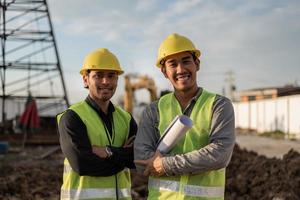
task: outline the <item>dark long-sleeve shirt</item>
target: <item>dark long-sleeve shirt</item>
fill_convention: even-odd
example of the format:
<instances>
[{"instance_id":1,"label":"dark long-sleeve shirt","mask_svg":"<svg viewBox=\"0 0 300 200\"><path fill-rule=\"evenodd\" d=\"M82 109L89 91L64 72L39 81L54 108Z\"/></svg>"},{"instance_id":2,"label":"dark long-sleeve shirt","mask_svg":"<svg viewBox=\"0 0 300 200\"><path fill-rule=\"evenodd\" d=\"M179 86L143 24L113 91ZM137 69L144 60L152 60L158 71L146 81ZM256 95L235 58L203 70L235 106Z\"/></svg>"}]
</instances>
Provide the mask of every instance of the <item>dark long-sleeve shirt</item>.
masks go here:
<instances>
[{"instance_id":1,"label":"dark long-sleeve shirt","mask_svg":"<svg viewBox=\"0 0 300 200\"><path fill-rule=\"evenodd\" d=\"M122 170L126 167L130 168L134 168L133 157L133 147L127 148L110 146L113 153L113 155L107 159L101 158L92 152L92 146L87 134L87 129L85 125L77 114L77 113L70 109L69 109L62 116L58 125L58 129L60 137L60 143L62 151L64 155L68 160L73 170L80 175L91 176L110 176L117 173ZM89 96L84 100L96 111L108 130L109 134L112 134L113 127L112 120L112 114L115 110L114 105L110 102L107 115L102 111L92 99ZM130 122L129 138L135 135L137 131L137 124L132 116Z\"/></svg>"}]
</instances>

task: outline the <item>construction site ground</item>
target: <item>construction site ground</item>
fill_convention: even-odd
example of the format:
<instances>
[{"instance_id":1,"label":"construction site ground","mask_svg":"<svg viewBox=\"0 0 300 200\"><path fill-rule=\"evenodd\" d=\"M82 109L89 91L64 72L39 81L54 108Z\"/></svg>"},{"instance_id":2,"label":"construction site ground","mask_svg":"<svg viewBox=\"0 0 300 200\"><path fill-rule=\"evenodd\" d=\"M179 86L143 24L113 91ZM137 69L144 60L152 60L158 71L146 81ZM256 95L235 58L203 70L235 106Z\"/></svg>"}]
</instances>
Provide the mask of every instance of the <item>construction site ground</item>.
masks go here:
<instances>
[{"instance_id":1,"label":"construction site ground","mask_svg":"<svg viewBox=\"0 0 300 200\"><path fill-rule=\"evenodd\" d=\"M251 150L256 152L261 155L264 155L270 158L274 157L278 158L282 158L284 154L289 153L287 152L291 149L295 149L293 150L300 152L300 140L276 139L273 138L260 136L252 134L237 134L236 141L238 145L242 148L244 148L251 151Z\"/></svg>"},{"instance_id":2,"label":"construction site ground","mask_svg":"<svg viewBox=\"0 0 300 200\"><path fill-rule=\"evenodd\" d=\"M231 162L228 167L226 173L226 186L225 199L229 200L238 199L267 199L278 200L291 199L300 200L300 141L281 140L243 134L237 134L237 141ZM13 149L8 153L0 156L0 199L16 200L20 199L24 200L37 199L59 199L59 192L62 181L63 157L58 146L44 146L27 146L24 151L18 151L18 149ZM147 178L136 174L133 170L133 187L132 194L134 199L145 199L147 194Z\"/></svg>"}]
</instances>

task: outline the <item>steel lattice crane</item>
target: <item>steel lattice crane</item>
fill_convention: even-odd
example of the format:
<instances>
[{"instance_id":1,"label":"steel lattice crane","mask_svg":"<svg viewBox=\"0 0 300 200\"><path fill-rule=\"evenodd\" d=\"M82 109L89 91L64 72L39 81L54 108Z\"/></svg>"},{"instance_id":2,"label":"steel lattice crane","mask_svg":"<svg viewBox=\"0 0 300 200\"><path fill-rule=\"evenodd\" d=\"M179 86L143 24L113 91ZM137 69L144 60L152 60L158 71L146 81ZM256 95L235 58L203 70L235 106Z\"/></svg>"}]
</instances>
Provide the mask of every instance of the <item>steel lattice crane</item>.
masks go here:
<instances>
[{"instance_id":1,"label":"steel lattice crane","mask_svg":"<svg viewBox=\"0 0 300 200\"><path fill-rule=\"evenodd\" d=\"M46 110L69 106L66 88L63 75L58 51L51 20L48 5L46 0L0 0L0 30L1 44L0 61L1 91L0 95L2 102L0 109L2 113L1 117L3 125L8 117L10 111L6 107L12 102L25 102L29 94L37 100L39 112L45 112Z\"/></svg>"}]
</instances>

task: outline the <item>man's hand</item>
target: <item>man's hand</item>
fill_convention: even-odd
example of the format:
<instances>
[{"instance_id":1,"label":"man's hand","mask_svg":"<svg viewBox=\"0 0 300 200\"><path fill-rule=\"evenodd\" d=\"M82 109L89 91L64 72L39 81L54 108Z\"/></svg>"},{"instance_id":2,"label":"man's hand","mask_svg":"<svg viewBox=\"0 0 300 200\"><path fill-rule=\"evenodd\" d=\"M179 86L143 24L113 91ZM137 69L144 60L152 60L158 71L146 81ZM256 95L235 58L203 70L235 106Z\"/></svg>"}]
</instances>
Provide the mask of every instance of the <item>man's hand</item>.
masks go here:
<instances>
[{"instance_id":1,"label":"man's hand","mask_svg":"<svg viewBox=\"0 0 300 200\"><path fill-rule=\"evenodd\" d=\"M135 135L131 137L127 139L127 140L123 146L123 148L127 148L132 147L134 143Z\"/></svg>"},{"instance_id":2,"label":"man's hand","mask_svg":"<svg viewBox=\"0 0 300 200\"><path fill-rule=\"evenodd\" d=\"M142 173L146 176L150 176L148 175L155 176L161 176L165 175L165 172L162 163L162 156L160 152L158 151L156 151L156 152L152 158L145 160L135 160L134 162L137 164L142 165L146 167L144 173Z\"/></svg>"},{"instance_id":3,"label":"man's hand","mask_svg":"<svg viewBox=\"0 0 300 200\"><path fill-rule=\"evenodd\" d=\"M108 156L107 152L106 151L105 147L96 146L92 146L92 150L94 154L95 154L101 158L107 158Z\"/></svg>"}]
</instances>

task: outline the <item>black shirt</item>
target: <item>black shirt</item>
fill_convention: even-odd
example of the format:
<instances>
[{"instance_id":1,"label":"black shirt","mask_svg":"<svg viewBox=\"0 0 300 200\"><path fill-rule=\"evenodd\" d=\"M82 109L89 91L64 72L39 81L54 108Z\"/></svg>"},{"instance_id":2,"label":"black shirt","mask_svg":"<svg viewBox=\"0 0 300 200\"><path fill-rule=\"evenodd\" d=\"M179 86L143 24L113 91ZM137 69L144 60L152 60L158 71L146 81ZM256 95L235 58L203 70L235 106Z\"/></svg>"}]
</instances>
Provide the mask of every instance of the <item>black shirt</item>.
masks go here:
<instances>
[{"instance_id":1,"label":"black shirt","mask_svg":"<svg viewBox=\"0 0 300 200\"><path fill-rule=\"evenodd\" d=\"M92 152L92 147L87 134L87 130L85 125L77 114L77 113L70 109L68 109L63 115L60 120L58 127L58 131L60 136L60 143L62 151L64 155L68 160L73 170L80 175L91 176L110 176L115 174L121 171L126 167L130 168L134 168L135 166L133 162L133 147L127 148L110 146L113 153L113 155L107 159L100 158ZM89 96L85 100L97 113L104 124L107 128L109 134L112 134L113 129L112 114L115 110L114 105L110 102L107 115L105 114ZM129 138L134 135L136 135L137 129L137 124L132 116L130 122Z\"/></svg>"}]
</instances>

